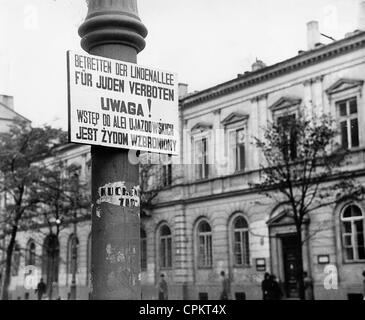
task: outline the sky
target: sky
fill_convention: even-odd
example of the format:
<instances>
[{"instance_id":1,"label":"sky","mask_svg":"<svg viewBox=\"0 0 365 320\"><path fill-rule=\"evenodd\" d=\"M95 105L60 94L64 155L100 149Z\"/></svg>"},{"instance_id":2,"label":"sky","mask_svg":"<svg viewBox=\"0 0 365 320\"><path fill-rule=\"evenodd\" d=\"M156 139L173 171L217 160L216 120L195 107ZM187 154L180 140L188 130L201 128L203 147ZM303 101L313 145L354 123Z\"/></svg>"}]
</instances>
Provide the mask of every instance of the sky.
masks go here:
<instances>
[{"instance_id":1,"label":"sky","mask_svg":"<svg viewBox=\"0 0 365 320\"><path fill-rule=\"evenodd\" d=\"M238 73L249 71L256 58L263 60L268 66L297 55L298 50L307 50L306 23L312 20L319 20L320 32L339 40L348 32L354 31L357 27L360 0L186 0L138 0L139 15L149 32L146 39L146 47L138 56L138 64L155 68L172 71L178 73L178 80L189 85L189 91L199 91L236 77ZM32 121L34 126L47 124L67 130L67 83L66 50L82 51L77 30L87 14L86 0L0 0L0 94L14 95L15 110ZM323 43L328 43L332 40L323 38Z\"/></svg>"}]
</instances>

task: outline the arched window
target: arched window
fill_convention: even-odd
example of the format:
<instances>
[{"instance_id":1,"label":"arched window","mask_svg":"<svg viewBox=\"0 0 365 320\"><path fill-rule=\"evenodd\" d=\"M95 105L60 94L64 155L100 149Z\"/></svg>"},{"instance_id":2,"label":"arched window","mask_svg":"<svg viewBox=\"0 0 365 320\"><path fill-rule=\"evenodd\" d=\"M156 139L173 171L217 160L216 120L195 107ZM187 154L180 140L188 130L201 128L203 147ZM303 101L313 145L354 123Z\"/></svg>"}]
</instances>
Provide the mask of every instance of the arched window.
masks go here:
<instances>
[{"instance_id":1,"label":"arched window","mask_svg":"<svg viewBox=\"0 0 365 320\"><path fill-rule=\"evenodd\" d=\"M203 268L208 268L212 267L212 235L211 228L208 222L204 220L198 224L197 231L197 241L198 249L197 247L198 261L198 267Z\"/></svg>"},{"instance_id":2,"label":"arched window","mask_svg":"<svg viewBox=\"0 0 365 320\"><path fill-rule=\"evenodd\" d=\"M53 282L58 282L59 264L59 242L57 236L53 235L48 235L45 239L43 244L42 263L42 276L49 289Z\"/></svg>"},{"instance_id":3,"label":"arched window","mask_svg":"<svg viewBox=\"0 0 365 320\"><path fill-rule=\"evenodd\" d=\"M166 225L162 225L160 229L159 234L159 244L160 264L160 268L162 269L167 268L171 268L172 266L172 236L170 228Z\"/></svg>"},{"instance_id":4,"label":"arched window","mask_svg":"<svg viewBox=\"0 0 365 320\"><path fill-rule=\"evenodd\" d=\"M86 281L86 285L89 285L91 282L91 248L91 232L88 237L87 246L87 264Z\"/></svg>"},{"instance_id":5,"label":"arched window","mask_svg":"<svg viewBox=\"0 0 365 320\"><path fill-rule=\"evenodd\" d=\"M20 247L18 243L17 242L14 246L14 248L12 260L13 260L12 265L12 274L13 276L17 276L19 272L20 262Z\"/></svg>"},{"instance_id":6,"label":"arched window","mask_svg":"<svg viewBox=\"0 0 365 320\"><path fill-rule=\"evenodd\" d=\"M365 260L365 252L364 229L364 215L360 208L356 205L348 205L343 211L341 216L342 232L342 240L344 251L345 259L348 261L361 261Z\"/></svg>"},{"instance_id":7,"label":"arched window","mask_svg":"<svg viewBox=\"0 0 365 320\"><path fill-rule=\"evenodd\" d=\"M140 242L141 259L140 264L141 262L141 270L145 271L146 269L147 271L147 236L145 231L142 227L140 230L140 238L141 244Z\"/></svg>"},{"instance_id":8,"label":"arched window","mask_svg":"<svg viewBox=\"0 0 365 320\"><path fill-rule=\"evenodd\" d=\"M235 266L246 266L250 265L249 239L248 224L246 220L243 216L237 216L233 221L233 244L234 262Z\"/></svg>"},{"instance_id":9,"label":"arched window","mask_svg":"<svg viewBox=\"0 0 365 320\"><path fill-rule=\"evenodd\" d=\"M36 246L34 241L32 240L31 239L28 243L27 247L26 256L26 262L25 260L26 265L35 265L36 263Z\"/></svg>"},{"instance_id":10,"label":"arched window","mask_svg":"<svg viewBox=\"0 0 365 320\"><path fill-rule=\"evenodd\" d=\"M77 265L78 247L78 243L79 243L77 238L75 235L71 235L68 242L67 259L67 284L70 284L73 275L76 275L78 266Z\"/></svg>"}]
</instances>

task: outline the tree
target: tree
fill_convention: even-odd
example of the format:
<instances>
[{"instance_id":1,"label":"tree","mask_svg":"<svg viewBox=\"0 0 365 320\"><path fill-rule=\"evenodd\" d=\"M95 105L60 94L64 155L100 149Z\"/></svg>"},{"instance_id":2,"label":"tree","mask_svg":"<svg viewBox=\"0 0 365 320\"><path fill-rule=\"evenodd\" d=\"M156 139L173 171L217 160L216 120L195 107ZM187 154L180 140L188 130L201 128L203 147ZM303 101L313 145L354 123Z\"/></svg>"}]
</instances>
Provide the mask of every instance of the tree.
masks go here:
<instances>
[{"instance_id":1,"label":"tree","mask_svg":"<svg viewBox=\"0 0 365 320\"><path fill-rule=\"evenodd\" d=\"M10 282L12 258L17 234L20 229L28 227L30 219L32 219L35 207L40 201L36 191L39 187L39 183L49 169L47 167L41 159L50 156L53 150L56 145L63 144L66 140L66 134L60 129L54 129L49 126L39 127L32 127L28 124L20 120L16 120L14 124L10 127L9 131L0 135L0 170L1 178L0 193L4 194L6 201L5 207L0 219L2 234L8 241L5 250L6 254L5 271L2 293L2 299L9 299L8 290Z\"/></svg>"},{"instance_id":2,"label":"tree","mask_svg":"<svg viewBox=\"0 0 365 320\"><path fill-rule=\"evenodd\" d=\"M58 248L60 232L71 224L76 224L80 219L90 218L90 212L83 209L90 207L90 194L88 191L88 185L87 181L82 181L81 177L80 166L74 165L66 166L64 162L56 155L47 166L48 170L45 170L43 176L38 183L38 188L31 191L37 193L30 196L33 197L38 197L39 201L36 210L36 215L37 221L32 220L32 228L39 232L46 231L46 239L51 239L53 241L44 243L44 249L50 259L48 267L47 282L49 299L53 298L53 283L58 281L54 277L58 273L59 255L59 250Z\"/></svg>"},{"instance_id":3,"label":"tree","mask_svg":"<svg viewBox=\"0 0 365 320\"><path fill-rule=\"evenodd\" d=\"M314 116L309 117L300 109L296 115L287 113L277 119L276 123L268 123L263 139L255 138L256 145L262 153L266 161L265 165L261 166L261 178L259 183L253 184L261 193L280 204L285 204L288 209L286 215L292 219L296 229L296 248L298 260L298 272L297 277L300 299L305 299L305 291L303 277L303 262L302 247L304 242L309 239L303 238L303 224L309 219L311 213L315 213L320 208L336 203L342 197L360 197L365 189L355 181L353 173L345 168L351 161L348 150L345 150L335 142L338 135L335 122L329 115Z\"/></svg>"},{"instance_id":4,"label":"tree","mask_svg":"<svg viewBox=\"0 0 365 320\"><path fill-rule=\"evenodd\" d=\"M170 186L173 182L173 175L176 179L176 172L174 175L172 174L173 166L172 161L170 156L166 155L146 153L144 153L139 156L141 162L139 167L140 173L140 178L141 216L149 215L149 212L153 207L156 201L157 197L164 188Z\"/></svg>"}]
</instances>

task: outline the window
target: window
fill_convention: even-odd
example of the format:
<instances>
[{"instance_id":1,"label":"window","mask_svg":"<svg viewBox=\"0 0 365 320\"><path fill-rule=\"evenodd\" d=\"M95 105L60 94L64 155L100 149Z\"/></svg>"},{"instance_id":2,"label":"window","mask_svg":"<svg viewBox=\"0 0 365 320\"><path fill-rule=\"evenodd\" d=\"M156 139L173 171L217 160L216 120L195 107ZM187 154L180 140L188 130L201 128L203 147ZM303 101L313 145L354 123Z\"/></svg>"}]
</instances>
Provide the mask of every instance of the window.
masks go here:
<instances>
[{"instance_id":1,"label":"window","mask_svg":"<svg viewBox=\"0 0 365 320\"><path fill-rule=\"evenodd\" d=\"M229 132L229 141L231 158L233 171L241 171L245 169L245 129L241 128Z\"/></svg>"},{"instance_id":2,"label":"window","mask_svg":"<svg viewBox=\"0 0 365 320\"><path fill-rule=\"evenodd\" d=\"M12 276L17 276L19 272L20 262L20 256L21 252L20 251L20 247L18 243L16 243L14 247L14 250L12 260L13 260L12 265Z\"/></svg>"},{"instance_id":3,"label":"window","mask_svg":"<svg viewBox=\"0 0 365 320\"><path fill-rule=\"evenodd\" d=\"M342 147L347 149L357 147L359 146L359 134L358 119L358 115L357 98L351 98L349 99L340 101L336 103L337 110L338 114L341 138L341 143Z\"/></svg>"},{"instance_id":4,"label":"window","mask_svg":"<svg viewBox=\"0 0 365 320\"><path fill-rule=\"evenodd\" d=\"M35 265L36 263L36 246L33 240L30 240L28 243L26 255L26 265Z\"/></svg>"},{"instance_id":5,"label":"window","mask_svg":"<svg viewBox=\"0 0 365 320\"><path fill-rule=\"evenodd\" d=\"M199 179L203 179L208 178L209 174L208 155L208 143L207 138L202 138L202 139L195 141L195 158L196 174L196 178Z\"/></svg>"},{"instance_id":6,"label":"window","mask_svg":"<svg viewBox=\"0 0 365 320\"><path fill-rule=\"evenodd\" d=\"M361 261L365 260L365 252L364 229L364 214L358 206L354 205L348 205L343 211L341 216L342 232L342 239L344 251L345 261Z\"/></svg>"},{"instance_id":7,"label":"window","mask_svg":"<svg viewBox=\"0 0 365 320\"><path fill-rule=\"evenodd\" d=\"M297 156L297 134L295 126L295 118L296 120L295 114L288 114L290 115L285 115L277 117L277 125L279 126L279 130L282 132L283 136L283 148L282 153L286 159L294 160Z\"/></svg>"},{"instance_id":8,"label":"window","mask_svg":"<svg viewBox=\"0 0 365 320\"><path fill-rule=\"evenodd\" d=\"M140 242L141 249L140 247L141 255L141 270L145 271L146 269L147 271L147 236L145 230L141 228L140 231L140 238L141 244Z\"/></svg>"},{"instance_id":9,"label":"window","mask_svg":"<svg viewBox=\"0 0 365 320\"><path fill-rule=\"evenodd\" d=\"M167 225L163 225L160 229L160 233L159 235L160 237L159 242L160 246L159 250L160 258L160 268L162 269L171 268L172 266L172 237L170 229Z\"/></svg>"},{"instance_id":10,"label":"window","mask_svg":"<svg viewBox=\"0 0 365 320\"><path fill-rule=\"evenodd\" d=\"M171 163L172 158L171 155L168 155L168 159L167 163L163 165L163 184L166 188L166 186L170 186L172 183L172 161Z\"/></svg>"},{"instance_id":11,"label":"window","mask_svg":"<svg viewBox=\"0 0 365 320\"><path fill-rule=\"evenodd\" d=\"M248 224L245 218L239 215L233 222L233 242L234 264L237 266L246 266L250 265L249 241L249 235Z\"/></svg>"},{"instance_id":12,"label":"window","mask_svg":"<svg viewBox=\"0 0 365 320\"><path fill-rule=\"evenodd\" d=\"M69 283L69 277L77 273L78 266L77 265L78 245L78 240L76 236L72 235L71 235L68 242L67 261L67 283Z\"/></svg>"},{"instance_id":13,"label":"window","mask_svg":"<svg viewBox=\"0 0 365 320\"><path fill-rule=\"evenodd\" d=\"M211 228L208 222L205 221L201 221L198 226L197 231L197 242L198 246L197 250L198 256L198 267L203 268L211 268L212 266L212 235Z\"/></svg>"},{"instance_id":14,"label":"window","mask_svg":"<svg viewBox=\"0 0 365 320\"><path fill-rule=\"evenodd\" d=\"M208 300L208 293L206 292L199 292L199 300Z\"/></svg>"},{"instance_id":15,"label":"window","mask_svg":"<svg viewBox=\"0 0 365 320\"><path fill-rule=\"evenodd\" d=\"M59 263L60 257L59 258L60 250L59 243L58 239L56 235L52 234L47 236L44 241L43 245L42 260L42 273L43 279L46 282L48 289L53 282L58 282L59 267Z\"/></svg>"},{"instance_id":16,"label":"window","mask_svg":"<svg viewBox=\"0 0 365 320\"><path fill-rule=\"evenodd\" d=\"M246 296L245 292L235 292L235 299L238 300L246 300Z\"/></svg>"}]
</instances>

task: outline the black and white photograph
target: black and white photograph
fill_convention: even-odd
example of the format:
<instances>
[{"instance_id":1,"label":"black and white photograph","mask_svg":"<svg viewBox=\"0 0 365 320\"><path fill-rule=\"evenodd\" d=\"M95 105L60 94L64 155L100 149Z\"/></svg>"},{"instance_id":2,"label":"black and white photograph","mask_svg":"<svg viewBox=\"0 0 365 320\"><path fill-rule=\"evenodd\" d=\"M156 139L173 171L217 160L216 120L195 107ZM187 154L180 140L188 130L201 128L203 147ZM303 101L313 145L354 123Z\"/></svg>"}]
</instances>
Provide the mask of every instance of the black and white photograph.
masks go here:
<instances>
[{"instance_id":1,"label":"black and white photograph","mask_svg":"<svg viewBox=\"0 0 365 320\"><path fill-rule=\"evenodd\" d=\"M365 0L0 0L0 303L12 300L54 301L97 300L139 300L134 319L195 318L212 315L228 319L231 304L243 307L251 300L262 301L262 307L270 300L292 301L365 300Z\"/></svg>"}]
</instances>

